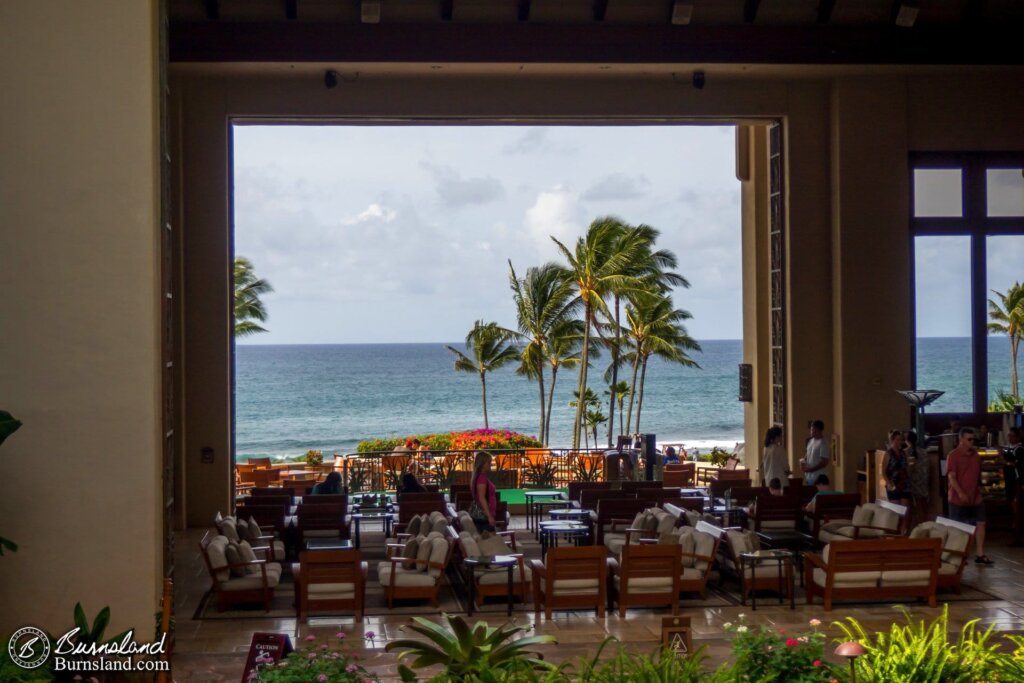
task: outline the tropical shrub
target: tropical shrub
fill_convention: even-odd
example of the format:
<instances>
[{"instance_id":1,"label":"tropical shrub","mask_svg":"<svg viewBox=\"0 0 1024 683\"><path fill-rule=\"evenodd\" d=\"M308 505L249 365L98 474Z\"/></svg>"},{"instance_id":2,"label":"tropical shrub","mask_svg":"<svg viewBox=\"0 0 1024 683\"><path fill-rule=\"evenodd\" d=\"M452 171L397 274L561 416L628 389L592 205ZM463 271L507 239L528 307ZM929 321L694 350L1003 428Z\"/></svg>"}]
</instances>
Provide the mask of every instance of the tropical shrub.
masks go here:
<instances>
[{"instance_id":1,"label":"tropical shrub","mask_svg":"<svg viewBox=\"0 0 1024 683\"><path fill-rule=\"evenodd\" d=\"M591 681L605 683L697 683L708 679L708 675L703 670L703 663L706 658L703 645L689 656L681 656L669 649L660 646L652 654L629 652L615 638L607 638L592 658L581 660L576 666L568 665L559 669L564 681ZM611 658L601 659L604 649L611 644L615 644L616 652Z\"/></svg>"},{"instance_id":2,"label":"tropical shrub","mask_svg":"<svg viewBox=\"0 0 1024 683\"><path fill-rule=\"evenodd\" d=\"M867 652L855 660L856 679L861 683L963 683L998 680L995 672L1011 663L1012 656L1000 653L997 644L990 644L993 627L980 631L978 619L966 622L956 642L949 642L948 605L944 605L942 614L929 624L924 621L914 622L904 609L907 625L893 624L888 632L869 633L857 620L850 618L835 624L844 633L844 640L857 641ZM1018 640L1018 662L1024 662ZM1008 677L1003 680L1022 680L1018 677Z\"/></svg>"},{"instance_id":3,"label":"tropical shrub","mask_svg":"<svg viewBox=\"0 0 1024 683\"><path fill-rule=\"evenodd\" d=\"M553 669L527 649L533 646L557 641L551 635L516 637L531 627L505 625L493 629L484 622L478 622L471 628L463 617L446 615L450 630L423 617L415 617L407 628L425 637L427 641L412 639L400 639L389 642L384 648L388 651L399 650L398 659L412 658L410 665L400 664L398 671L403 681L417 681L415 670L438 665L445 666L445 680L464 681L483 673L511 669Z\"/></svg>"},{"instance_id":4,"label":"tropical shrub","mask_svg":"<svg viewBox=\"0 0 1024 683\"><path fill-rule=\"evenodd\" d=\"M268 661L257 667L257 671L249 675L249 680L260 683L353 683L367 681L378 681L377 677L369 674L358 662L358 655L345 650L345 632L337 632L334 644L317 643L317 637L311 634L306 636L304 647L295 650L277 664ZM366 637L370 638L373 634L368 633Z\"/></svg>"},{"instance_id":5,"label":"tropical shrub","mask_svg":"<svg viewBox=\"0 0 1024 683\"><path fill-rule=\"evenodd\" d=\"M1015 406L1024 404L1024 397L1016 396L1009 392L1005 391L998 391L995 398L991 401L988 407L988 412L1013 412Z\"/></svg>"},{"instance_id":6,"label":"tropical shrub","mask_svg":"<svg viewBox=\"0 0 1024 683\"><path fill-rule=\"evenodd\" d=\"M323 454L321 450L312 450L312 449L305 452L304 459L307 465L315 466L323 464Z\"/></svg>"},{"instance_id":7,"label":"tropical shrub","mask_svg":"<svg viewBox=\"0 0 1024 683\"><path fill-rule=\"evenodd\" d=\"M815 618L810 621L811 630L804 633L787 633L782 629L775 630L766 626L752 627L744 623L744 615L740 614L739 624L726 623L724 627L726 632L733 635L733 661L718 671L721 680L754 680L764 683L805 683L830 681L836 674L836 668L824 660L824 649L825 635L817 629L821 622Z\"/></svg>"},{"instance_id":8,"label":"tropical shrub","mask_svg":"<svg viewBox=\"0 0 1024 683\"><path fill-rule=\"evenodd\" d=\"M541 447L541 443L536 438L508 430L490 429L478 429L469 431L414 435L402 437L364 440L358 443L356 449L357 453L388 452L400 446L410 447L415 438L430 451L465 450L516 450L526 448Z\"/></svg>"}]
</instances>

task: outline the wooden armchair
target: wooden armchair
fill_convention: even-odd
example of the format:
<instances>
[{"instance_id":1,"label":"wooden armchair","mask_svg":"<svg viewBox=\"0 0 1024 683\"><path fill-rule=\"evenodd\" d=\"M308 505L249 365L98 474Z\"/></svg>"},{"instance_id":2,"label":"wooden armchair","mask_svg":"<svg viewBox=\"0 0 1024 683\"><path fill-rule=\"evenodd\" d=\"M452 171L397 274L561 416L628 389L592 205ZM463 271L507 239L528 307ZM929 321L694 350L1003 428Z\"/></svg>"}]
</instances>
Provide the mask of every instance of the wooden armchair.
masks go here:
<instances>
[{"instance_id":1,"label":"wooden armchair","mask_svg":"<svg viewBox=\"0 0 1024 683\"><path fill-rule=\"evenodd\" d=\"M678 546L665 544L635 545L626 544L622 548L619 562L609 558L609 566L612 572L612 583L620 617L625 617L627 608L632 605L670 605L673 615L678 615L681 574L681 553Z\"/></svg>"},{"instance_id":2,"label":"wooden armchair","mask_svg":"<svg viewBox=\"0 0 1024 683\"><path fill-rule=\"evenodd\" d=\"M365 586L368 567L359 550L300 552L299 576L295 578L298 597L297 617L306 622L311 611L354 610L356 621L362 621L365 598Z\"/></svg>"},{"instance_id":3,"label":"wooden armchair","mask_svg":"<svg viewBox=\"0 0 1024 683\"><path fill-rule=\"evenodd\" d=\"M682 546L681 559L680 592L698 592L703 599L707 597L707 581L710 576L724 531L720 528L700 520L695 527L679 527L674 533L678 538L677 542Z\"/></svg>"},{"instance_id":4,"label":"wooden armchair","mask_svg":"<svg viewBox=\"0 0 1024 683\"><path fill-rule=\"evenodd\" d=\"M663 473L663 483L665 487L692 487L695 481L696 469L696 463L682 463L678 464L668 464L664 466Z\"/></svg>"},{"instance_id":5,"label":"wooden armchair","mask_svg":"<svg viewBox=\"0 0 1024 683\"><path fill-rule=\"evenodd\" d=\"M300 548L304 546L305 541L311 539L344 539L350 537L349 524L347 517L347 504L342 502L324 504L304 503L298 506L297 517L298 543Z\"/></svg>"},{"instance_id":6,"label":"wooden armchair","mask_svg":"<svg viewBox=\"0 0 1024 683\"><path fill-rule=\"evenodd\" d=\"M751 488L751 480L748 478L728 478L716 477L711 480L709 486L709 494L712 499L721 498L725 497L727 491L736 488Z\"/></svg>"},{"instance_id":7,"label":"wooden armchair","mask_svg":"<svg viewBox=\"0 0 1024 683\"><path fill-rule=\"evenodd\" d=\"M492 535L485 539L464 530L458 534L457 547L460 556L463 560L467 558L492 555L508 555L516 558L518 563L513 569L513 582L512 586L513 596L518 598L524 603L528 602L532 577L532 573L522 554L517 552L514 534L508 536ZM507 569L503 567L484 571L474 571L463 566L463 575L466 581L474 581L475 607L479 607L485 598L493 596L508 596L508 578Z\"/></svg>"},{"instance_id":8,"label":"wooden armchair","mask_svg":"<svg viewBox=\"0 0 1024 683\"><path fill-rule=\"evenodd\" d=\"M216 598L218 611L223 611L228 604L261 602L265 610L269 611L275 588L279 583L282 569L279 563L258 559L253 556L232 561L228 559L230 551L228 538L208 531L198 545L211 580Z\"/></svg>"},{"instance_id":9,"label":"wooden armchair","mask_svg":"<svg viewBox=\"0 0 1024 683\"><path fill-rule=\"evenodd\" d=\"M834 519L822 525L818 539L822 544L840 541L903 535L907 511L907 507L886 501L876 501L876 503L867 503L856 507L850 519Z\"/></svg>"},{"instance_id":10,"label":"wooden armchair","mask_svg":"<svg viewBox=\"0 0 1024 683\"><path fill-rule=\"evenodd\" d=\"M581 502L581 495L584 490L588 490L607 491L611 490L611 482L605 481L570 481L568 484L568 499L572 502L574 507L582 507Z\"/></svg>"},{"instance_id":11,"label":"wooden armchair","mask_svg":"<svg viewBox=\"0 0 1024 683\"><path fill-rule=\"evenodd\" d=\"M389 557L377 565L378 580L383 588L388 607L391 610L395 599L429 599L434 607L438 606L437 596L452 554L454 544L453 539L444 537L440 534L435 534L421 541L417 557ZM429 544L429 550L423 551L424 544Z\"/></svg>"},{"instance_id":12,"label":"wooden armchair","mask_svg":"<svg viewBox=\"0 0 1024 683\"><path fill-rule=\"evenodd\" d=\"M741 598L744 604L747 597L756 590L769 590L778 591L780 587L777 573L768 567L762 568L760 572L755 572L754 568L742 559L741 554L760 551L759 538L753 530L727 529L725 533L725 542L722 546L724 560L721 564L722 571L736 578L740 588ZM786 567L787 576L798 569L792 565L793 559ZM789 597L788 592L792 585L791 580L784 583L786 590L784 596Z\"/></svg>"},{"instance_id":13,"label":"wooden armchair","mask_svg":"<svg viewBox=\"0 0 1024 683\"><path fill-rule=\"evenodd\" d=\"M938 538L942 543L942 552L938 569L937 584L938 588L951 588L955 593L960 594L962 575L974 545L975 526L962 523L940 516L933 522L924 522L915 526L908 536L912 539L923 538Z\"/></svg>"},{"instance_id":14,"label":"wooden armchair","mask_svg":"<svg viewBox=\"0 0 1024 683\"><path fill-rule=\"evenodd\" d=\"M255 469L252 473L253 488L267 488L273 486L279 486L281 482L281 471L269 469Z\"/></svg>"},{"instance_id":15,"label":"wooden armchair","mask_svg":"<svg viewBox=\"0 0 1024 683\"><path fill-rule=\"evenodd\" d=\"M754 502L752 510L748 515L749 526L753 531L786 530L797 530L801 514L801 509L798 498L794 496L787 496L759 495Z\"/></svg>"},{"instance_id":16,"label":"wooden armchair","mask_svg":"<svg viewBox=\"0 0 1024 683\"><path fill-rule=\"evenodd\" d=\"M851 519L854 511L861 501L860 494L832 494L828 495L818 495L812 499L813 507L811 511L804 513L804 520L810 535L817 541L823 525L833 520L842 519Z\"/></svg>"},{"instance_id":17,"label":"wooden armchair","mask_svg":"<svg viewBox=\"0 0 1024 683\"><path fill-rule=\"evenodd\" d=\"M544 563L533 559L531 566L535 611L539 614L542 604L546 619L551 619L553 609L595 608L597 617L604 618L607 601L607 560L605 548L598 546L587 546L577 547L567 546L548 549Z\"/></svg>"}]
</instances>

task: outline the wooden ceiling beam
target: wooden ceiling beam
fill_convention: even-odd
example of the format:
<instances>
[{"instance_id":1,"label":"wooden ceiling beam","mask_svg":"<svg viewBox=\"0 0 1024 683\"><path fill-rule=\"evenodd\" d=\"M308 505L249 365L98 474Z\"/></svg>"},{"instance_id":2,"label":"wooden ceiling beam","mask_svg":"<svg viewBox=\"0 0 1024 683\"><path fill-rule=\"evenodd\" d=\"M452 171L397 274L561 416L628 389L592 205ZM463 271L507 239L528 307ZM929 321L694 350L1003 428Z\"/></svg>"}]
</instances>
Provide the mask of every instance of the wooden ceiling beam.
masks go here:
<instances>
[{"instance_id":1,"label":"wooden ceiling beam","mask_svg":"<svg viewBox=\"0 0 1024 683\"><path fill-rule=\"evenodd\" d=\"M170 25L170 59L175 62L259 62L514 63L849 64L1024 65L1024 52L1017 47L1024 28L1019 22L917 26L911 33L891 25L871 27L734 25L730 26L651 24L628 25L599 23L562 25L531 22L499 24L462 24L455 22L428 24L384 24L369 26L361 23L172 21ZM364 7L375 4L379 13L379 0L363 0Z\"/></svg>"},{"instance_id":2,"label":"wooden ceiling beam","mask_svg":"<svg viewBox=\"0 0 1024 683\"><path fill-rule=\"evenodd\" d=\"M817 23L822 24L828 24L831 20L832 15L836 4L836 0L821 0L817 10Z\"/></svg>"},{"instance_id":3,"label":"wooden ceiling beam","mask_svg":"<svg viewBox=\"0 0 1024 683\"><path fill-rule=\"evenodd\" d=\"M609 0L594 0L593 5L593 15L594 21L603 22L606 16Z\"/></svg>"},{"instance_id":4,"label":"wooden ceiling beam","mask_svg":"<svg viewBox=\"0 0 1024 683\"><path fill-rule=\"evenodd\" d=\"M298 0L285 0L285 15L288 20L296 20L298 17Z\"/></svg>"},{"instance_id":5,"label":"wooden ceiling beam","mask_svg":"<svg viewBox=\"0 0 1024 683\"><path fill-rule=\"evenodd\" d=\"M744 22L750 24L755 22L760 4L760 0L745 0L744 5L743 16Z\"/></svg>"},{"instance_id":6,"label":"wooden ceiling beam","mask_svg":"<svg viewBox=\"0 0 1024 683\"><path fill-rule=\"evenodd\" d=\"M203 0L203 3L207 19L214 20L219 20L220 16L218 0Z\"/></svg>"},{"instance_id":7,"label":"wooden ceiling beam","mask_svg":"<svg viewBox=\"0 0 1024 683\"><path fill-rule=\"evenodd\" d=\"M529 21L531 8L531 0L518 0L517 5L517 20L521 22Z\"/></svg>"},{"instance_id":8,"label":"wooden ceiling beam","mask_svg":"<svg viewBox=\"0 0 1024 683\"><path fill-rule=\"evenodd\" d=\"M450 22L453 18L454 8L454 0L441 0L441 17L442 21Z\"/></svg>"}]
</instances>

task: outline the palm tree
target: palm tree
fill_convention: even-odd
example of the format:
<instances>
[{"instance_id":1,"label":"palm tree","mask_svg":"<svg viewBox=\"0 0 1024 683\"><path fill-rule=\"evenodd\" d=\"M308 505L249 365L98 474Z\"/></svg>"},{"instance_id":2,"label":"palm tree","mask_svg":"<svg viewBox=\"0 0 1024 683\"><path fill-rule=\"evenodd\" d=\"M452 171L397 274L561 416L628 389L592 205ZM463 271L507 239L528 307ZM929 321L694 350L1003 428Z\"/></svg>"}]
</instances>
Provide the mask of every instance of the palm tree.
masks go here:
<instances>
[{"instance_id":1,"label":"palm tree","mask_svg":"<svg viewBox=\"0 0 1024 683\"><path fill-rule=\"evenodd\" d=\"M581 362L582 321L574 319L569 319L561 322L554 327L549 334L546 360L551 372L551 381L549 389L545 422L545 431L541 441L547 446L550 442L551 415L558 371L561 367L572 368Z\"/></svg>"},{"instance_id":2,"label":"palm tree","mask_svg":"<svg viewBox=\"0 0 1024 683\"><path fill-rule=\"evenodd\" d=\"M617 402L619 417L619 434L625 434L623 421L624 411L624 403L626 399L631 393L631 388L628 382L623 379L609 386L609 389L604 392L609 396L612 403ZM625 360L625 355L622 355L619 360ZM615 366L610 366L610 371ZM610 418L614 416L610 413Z\"/></svg>"},{"instance_id":3,"label":"palm tree","mask_svg":"<svg viewBox=\"0 0 1024 683\"><path fill-rule=\"evenodd\" d=\"M586 386L590 352L589 333L597 311L608 317L608 311L603 296L613 288L621 292L628 292L640 286L638 279L628 274L632 264L644 256L643 241L631 236L637 230L631 229L623 236L621 220L608 217L594 219L590 225L585 236L578 239L572 252L554 236L552 239L567 262L569 272L584 310L583 319L583 335L578 389L581 393ZM584 412L581 402L577 407L573 430L573 450L578 448Z\"/></svg>"},{"instance_id":4,"label":"palm tree","mask_svg":"<svg viewBox=\"0 0 1024 683\"><path fill-rule=\"evenodd\" d=\"M234 337L242 337L268 331L254 321L265 322L267 318L266 308L260 298L261 295L273 292L273 287L265 280L257 278L252 264L247 258L236 255L233 268L234 282L233 309L234 313Z\"/></svg>"},{"instance_id":5,"label":"palm tree","mask_svg":"<svg viewBox=\"0 0 1024 683\"><path fill-rule=\"evenodd\" d=\"M585 426L587 413L595 412L595 408L601 403L599 398L592 388L587 387L583 395L582 402L580 399L580 392L577 390L573 392L574 398L568 403L569 407L578 407L582 404L584 411ZM586 448L589 448L589 429L584 429L584 436Z\"/></svg>"},{"instance_id":6,"label":"palm tree","mask_svg":"<svg viewBox=\"0 0 1024 683\"><path fill-rule=\"evenodd\" d=\"M486 393L486 374L520 358L520 352L514 342L517 333L501 327L495 322L485 323L479 319L467 336L465 342L466 350L472 353L472 358L452 346L445 346L455 357L455 370L479 374L482 390L482 398L485 429L489 428Z\"/></svg>"},{"instance_id":7,"label":"palm tree","mask_svg":"<svg viewBox=\"0 0 1024 683\"><path fill-rule=\"evenodd\" d=\"M544 369L549 351L549 337L553 329L578 309L579 303L572 295L572 286L563 268L556 263L548 263L540 267L528 268L524 279L519 280L510 260L509 263L509 280L515 305L519 330L526 343L522 350L522 362L516 372L538 382L540 411L539 438L543 440L546 428Z\"/></svg>"},{"instance_id":8,"label":"palm tree","mask_svg":"<svg viewBox=\"0 0 1024 683\"><path fill-rule=\"evenodd\" d=\"M605 422L609 419L601 410L591 409L586 412L585 419L588 431L592 431L595 442L595 449L597 446L597 441L598 437L597 432L598 427L601 423ZM587 446L589 449L589 442L587 442Z\"/></svg>"},{"instance_id":9,"label":"palm tree","mask_svg":"<svg viewBox=\"0 0 1024 683\"><path fill-rule=\"evenodd\" d=\"M1017 357L1019 346L1024 329L1024 288L1019 281L1009 288L1005 294L992 290L999 300L988 299L990 321L987 330L991 333L1003 333L1009 337L1011 358L1011 387L1013 396L1020 396L1018 389Z\"/></svg>"},{"instance_id":10,"label":"palm tree","mask_svg":"<svg viewBox=\"0 0 1024 683\"><path fill-rule=\"evenodd\" d=\"M654 292L631 294L631 301L626 307L626 315L629 328L628 332L633 349L630 355L633 361L633 394L637 395L637 410L635 431L639 433L646 369L650 355L657 355L669 361L689 367L700 367L687 353L687 351L700 351L700 345L688 335L682 322L692 317L689 312L673 308L672 300L668 296ZM631 418L633 401L631 396L629 410ZM640 370L640 381L637 385L637 374Z\"/></svg>"},{"instance_id":11,"label":"palm tree","mask_svg":"<svg viewBox=\"0 0 1024 683\"><path fill-rule=\"evenodd\" d=\"M669 250L652 250L660 234L658 230L646 224L640 224L633 228L632 238L640 241L647 254L632 264L630 274L639 278L649 287L667 293L673 286L689 287L690 283L681 275L670 270L678 267L678 261L674 253ZM618 371L622 361L620 354L622 343L620 318L621 298L626 292L612 286L614 319L609 321L615 338L606 341L612 352L612 362L609 369L611 377L606 379L612 387L612 394L609 406L608 435L608 446L612 445L615 406L616 402L615 388L618 384ZM629 226L620 220L621 226L620 239L630 236ZM622 401L618 401L621 410Z\"/></svg>"}]
</instances>

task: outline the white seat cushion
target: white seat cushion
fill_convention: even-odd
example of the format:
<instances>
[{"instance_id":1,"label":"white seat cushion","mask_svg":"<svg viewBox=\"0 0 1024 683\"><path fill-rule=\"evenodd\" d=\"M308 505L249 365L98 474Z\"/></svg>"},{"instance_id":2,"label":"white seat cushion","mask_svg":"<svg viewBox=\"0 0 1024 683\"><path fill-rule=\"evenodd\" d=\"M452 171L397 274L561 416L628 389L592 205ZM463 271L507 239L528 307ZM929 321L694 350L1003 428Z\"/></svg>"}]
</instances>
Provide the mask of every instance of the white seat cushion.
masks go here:
<instances>
[{"instance_id":1,"label":"white seat cushion","mask_svg":"<svg viewBox=\"0 0 1024 683\"><path fill-rule=\"evenodd\" d=\"M263 589L263 582L262 575L250 575L239 578L232 578L226 581L221 582L220 586L222 590L231 591L237 591ZM268 572L267 577L267 586L270 588L277 587L279 580L279 576Z\"/></svg>"},{"instance_id":2,"label":"white seat cushion","mask_svg":"<svg viewBox=\"0 0 1024 683\"><path fill-rule=\"evenodd\" d=\"M462 531L459 536L463 551L466 557L477 557L482 555L479 545L471 533L467 531Z\"/></svg>"},{"instance_id":3,"label":"white seat cushion","mask_svg":"<svg viewBox=\"0 0 1024 683\"><path fill-rule=\"evenodd\" d=\"M429 556L429 562L438 565L443 564L447 556L449 546L447 541L442 538L435 538L431 540L431 548ZM442 569L432 566L427 569L427 574L435 580L441 575Z\"/></svg>"},{"instance_id":4,"label":"white seat cushion","mask_svg":"<svg viewBox=\"0 0 1024 683\"><path fill-rule=\"evenodd\" d=\"M307 591L309 601L324 600L335 600L354 599L355 595L355 584L350 582L344 582L340 583L317 583L309 585Z\"/></svg>"},{"instance_id":5,"label":"white seat cushion","mask_svg":"<svg viewBox=\"0 0 1024 683\"><path fill-rule=\"evenodd\" d=\"M430 586L434 586L436 582L435 578L423 572L416 570L407 570L398 565L395 569L395 585L409 587L418 586L423 587ZM378 564L378 577L379 581L382 586L391 586L391 562L382 562Z\"/></svg>"},{"instance_id":6,"label":"white seat cushion","mask_svg":"<svg viewBox=\"0 0 1024 683\"><path fill-rule=\"evenodd\" d=\"M554 581L553 589L553 593L558 596L577 595L588 595L597 594L599 590L599 581L596 577L592 579L562 579Z\"/></svg>"},{"instance_id":7,"label":"white seat cushion","mask_svg":"<svg viewBox=\"0 0 1024 683\"><path fill-rule=\"evenodd\" d=\"M929 584L931 572L927 570L889 570L881 573L881 586L902 585L912 585L917 586Z\"/></svg>"},{"instance_id":8,"label":"white seat cushion","mask_svg":"<svg viewBox=\"0 0 1024 683\"><path fill-rule=\"evenodd\" d=\"M672 585L672 581L671 577L639 577L635 578L631 578L628 583L628 589L630 593L660 593L671 591ZM615 588L621 591L621 577L617 575L613 577Z\"/></svg>"},{"instance_id":9,"label":"white seat cushion","mask_svg":"<svg viewBox=\"0 0 1024 683\"><path fill-rule=\"evenodd\" d=\"M938 570L938 575L955 575L958 571L960 567L960 562L951 562L941 561Z\"/></svg>"},{"instance_id":10,"label":"white seat cushion","mask_svg":"<svg viewBox=\"0 0 1024 683\"><path fill-rule=\"evenodd\" d=\"M488 570L478 570L476 575L480 584L494 585L503 584L507 584L508 577L506 568L495 568ZM522 583L518 565L513 568L513 583ZM532 581L532 573L530 567L524 567L526 583Z\"/></svg>"},{"instance_id":11,"label":"white seat cushion","mask_svg":"<svg viewBox=\"0 0 1024 683\"><path fill-rule=\"evenodd\" d=\"M881 576L881 571L864 571L862 572L841 572L836 574L833 585L838 588L855 587L876 587ZM826 572L818 567L813 570L813 580L816 585L822 587L826 587Z\"/></svg>"},{"instance_id":12,"label":"white seat cushion","mask_svg":"<svg viewBox=\"0 0 1024 683\"><path fill-rule=\"evenodd\" d=\"M230 571L227 566L229 563L226 555L226 551L228 544L228 539L224 536L217 536L210 541L206 549L206 553L216 577L217 581L227 581L230 577Z\"/></svg>"},{"instance_id":13,"label":"white seat cushion","mask_svg":"<svg viewBox=\"0 0 1024 683\"><path fill-rule=\"evenodd\" d=\"M683 569L681 576L682 581L695 581L703 578L704 572L693 567L688 567Z\"/></svg>"}]
</instances>

